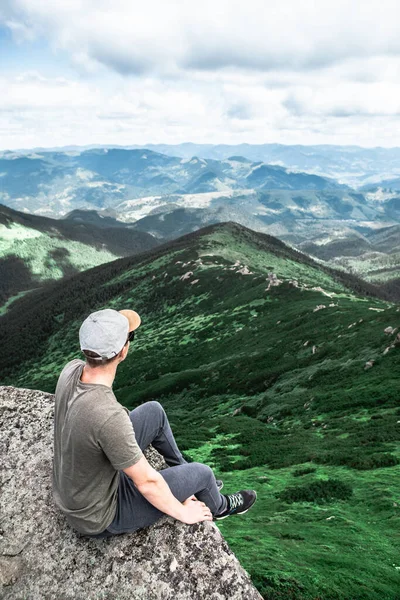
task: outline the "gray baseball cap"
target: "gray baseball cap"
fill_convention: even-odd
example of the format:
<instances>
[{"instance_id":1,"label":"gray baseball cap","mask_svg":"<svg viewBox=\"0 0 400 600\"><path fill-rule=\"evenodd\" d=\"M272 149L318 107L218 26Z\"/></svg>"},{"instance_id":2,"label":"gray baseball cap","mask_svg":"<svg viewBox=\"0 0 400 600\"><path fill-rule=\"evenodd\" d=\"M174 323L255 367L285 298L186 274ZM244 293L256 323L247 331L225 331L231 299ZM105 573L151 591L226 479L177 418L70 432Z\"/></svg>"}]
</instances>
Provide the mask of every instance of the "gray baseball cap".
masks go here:
<instances>
[{"instance_id":1,"label":"gray baseball cap","mask_svg":"<svg viewBox=\"0 0 400 600\"><path fill-rule=\"evenodd\" d=\"M90 314L81 325L79 332L80 347L82 351L90 351L99 355L99 359L108 359L112 358L118 354L126 344L129 332L134 330L140 325L141 321L140 316L134 310L128 310L118 311L111 309L104 309Z\"/></svg>"}]
</instances>

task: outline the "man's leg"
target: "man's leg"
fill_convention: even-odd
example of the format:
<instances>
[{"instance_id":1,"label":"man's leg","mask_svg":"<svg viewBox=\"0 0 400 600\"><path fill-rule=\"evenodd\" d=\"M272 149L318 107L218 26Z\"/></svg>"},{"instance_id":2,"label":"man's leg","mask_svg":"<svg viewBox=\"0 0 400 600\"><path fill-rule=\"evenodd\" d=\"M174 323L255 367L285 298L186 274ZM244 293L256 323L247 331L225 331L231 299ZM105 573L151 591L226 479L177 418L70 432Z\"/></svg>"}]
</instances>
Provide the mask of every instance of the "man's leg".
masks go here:
<instances>
[{"instance_id":1,"label":"man's leg","mask_svg":"<svg viewBox=\"0 0 400 600\"><path fill-rule=\"evenodd\" d=\"M160 403L156 401L150 401L141 405L129 413L139 447L143 450L151 444L156 448L165 459L168 466L175 466L187 463L180 452L174 437L166 414ZM223 485L222 481L218 480L219 490Z\"/></svg>"},{"instance_id":2,"label":"man's leg","mask_svg":"<svg viewBox=\"0 0 400 600\"><path fill-rule=\"evenodd\" d=\"M159 471L168 484L174 496L181 502L193 495L208 506L214 515L220 514L226 509L227 503L226 499L217 489L214 475L210 467L199 463L187 463ZM121 471L118 493L118 505L115 518L106 531L116 534L132 532L152 524L165 515L150 503L146 499L135 487L130 478Z\"/></svg>"},{"instance_id":3,"label":"man's leg","mask_svg":"<svg viewBox=\"0 0 400 600\"><path fill-rule=\"evenodd\" d=\"M199 463L187 463L182 456L177 445L164 410L158 402L152 401L143 404L130 412L130 418L134 429L137 442L143 451L150 443L162 454L170 467L159 472L168 484L175 497L182 502L193 495L208 506L213 514L218 514L224 511L226 507L226 498L219 491L216 484L215 477L210 467ZM113 533L122 533L134 531L149 525L165 515L145 499L135 487L130 479L125 473L121 471L118 493L118 503L115 518L107 530Z\"/></svg>"},{"instance_id":4,"label":"man's leg","mask_svg":"<svg viewBox=\"0 0 400 600\"><path fill-rule=\"evenodd\" d=\"M166 414L161 404L155 401L150 401L141 405L130 412L130 417L138 444L143 451L151 443L165 459L168 465L173 466L187 464L178 448L175 440Z\"/></svg>"}]
</instances>

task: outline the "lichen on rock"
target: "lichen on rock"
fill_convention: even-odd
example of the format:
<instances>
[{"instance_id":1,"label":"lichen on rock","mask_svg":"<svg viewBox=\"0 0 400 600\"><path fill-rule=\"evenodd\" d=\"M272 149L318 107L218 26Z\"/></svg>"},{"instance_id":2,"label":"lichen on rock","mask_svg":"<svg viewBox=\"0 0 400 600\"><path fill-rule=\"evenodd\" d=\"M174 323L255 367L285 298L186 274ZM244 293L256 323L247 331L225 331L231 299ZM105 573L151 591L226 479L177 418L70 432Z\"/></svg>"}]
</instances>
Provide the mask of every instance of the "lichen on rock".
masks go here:
<instances>
[{"instance_id":1,"label":"lichen on rock","mask_svg":"<svg viewBox=\"0 0 400 600\"><path fill-rule=\"evenodd\" d=\"M207 522L193 525L187 525L166 516L152 526L137 532L100 540L81 537L70 528L62 514L54 507L51 486L53 419L54 396L38 391L0 387L0 413L2 481L1 509L2 525L0 544L0 598L12 600L65 600L69 599L80 600L229 600L260 600L260 596L214 523ZM156 469L162 467L163 459L153 448L146 454Z\"/></svg>"}]
</instances>

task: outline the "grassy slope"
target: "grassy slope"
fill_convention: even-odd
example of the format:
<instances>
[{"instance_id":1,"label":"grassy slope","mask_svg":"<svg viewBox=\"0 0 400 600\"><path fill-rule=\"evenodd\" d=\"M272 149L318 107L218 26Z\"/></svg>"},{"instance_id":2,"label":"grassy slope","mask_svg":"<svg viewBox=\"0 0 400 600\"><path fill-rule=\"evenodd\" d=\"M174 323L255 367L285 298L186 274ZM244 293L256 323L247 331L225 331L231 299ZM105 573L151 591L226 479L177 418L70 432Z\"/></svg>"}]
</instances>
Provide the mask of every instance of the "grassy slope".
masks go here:
<instances>
[{"instance_id":1,"label":"grassy slope","mask_svg":"<svg viewBox=\"0 0 400 600\"><path fill-rule=\"evenodd\" d=\"M385 326L398 326L400 314L397 306L377 299L358 298L325 272L260 247L260 238L230 227L216 227L186 247L175 246L168 254L159 254L157 260L140 260L99 284L97 306L134 307L144 320L127 360L121 364L115 385L116 397L129 408L154 397L165 405L179 443L190 459L208 462L224 480L226 493L248 486L257 490L259 498L255 508L244 516L225 520L218 525L266 598L381 600L394 600L399 597L399 466L395 464L399 451L398 367L399 347L382 354L394 337L384 334ZM68 359L78 356L77 333L82 316L77 309L74 322L63 307L57 316L61 327L50 336L43 359L27 363L4 382L53 391L58 371ZM284 489L333 478L352 485L352 494L348 500L331 499L325 502L286 502L276 496ZM274 272L283 283L266 291L268 272ZM306 465L316 470L296 478L292 472ZM294 279L308 287L302 290L287 282ZM252 275L237 273L246 264ZM364 369L367 360L376 360L373 368ZM322 287L331 297L311 287ZM194 272L182 281L183 273ZM314 312L322 303L326 308Z\"/></svg>"},{"instance_id":2,"label":"grassy slope","mask_svg":"<svg viewBox=\"0 0 400 600\"><path fill-rule=\"evenodd\" d=\"M7 227L0 225L0 254L2 258L12 255L21 258L28 264L32 274L38 282L51 279L60 279L63 275L63 271L57 261L51 258L51 253L57 250L68 249L68 262L75 271L79 271L114 260L119 256L105 249L96 248L77 241L64 239L17 224Z\"/></svg>"},{"instance_id":3,"label":"grassy slope","mask_svg":"<svg viewBox=\"0 0 400 600\"><path fill-rule=\"evenodd\" d=\"M0 223L0 255L1 269L4 279L0 288L0 315L5 314L16 299L22 294L49 281L61 279L65 276L117 259L118 255L111 253L108 249L96 247L73 240L69 240L47 232L43 232L15 223L7 227ZM20 275L15 273L15 264L20 265L23 270ZM6 260L14 261L8 265Z\"/></svg>"},{"instance_id":4,"label":"grassy slope","mask_svg":"<svg viewBox=\"0 0 400 600\"><path fill-rule=\"evenodd\" d=\"M0 204L0 310L4 315L19 294L44 284L114 260L119 257L137 254L158 245L157 241L146 233L132 231L125 227L117 228L108 226L101 228L89 222L61 221L15 211Z\"/></svg>"}]
</instances>

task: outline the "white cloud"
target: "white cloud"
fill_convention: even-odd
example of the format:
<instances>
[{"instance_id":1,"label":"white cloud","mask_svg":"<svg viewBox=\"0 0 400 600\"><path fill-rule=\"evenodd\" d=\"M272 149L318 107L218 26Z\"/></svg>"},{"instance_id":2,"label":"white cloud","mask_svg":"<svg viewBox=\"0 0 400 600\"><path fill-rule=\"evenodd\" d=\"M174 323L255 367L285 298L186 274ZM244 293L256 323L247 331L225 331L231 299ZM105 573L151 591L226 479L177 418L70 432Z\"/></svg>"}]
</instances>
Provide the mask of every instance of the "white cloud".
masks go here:
<instances>
[{"instance_id":1,"label":"white cloud","mask_svg":"<svg viewBox=\"0 0 400 600\"><path fill-rule=\"evenodd\" d=\"M389 83L357 83L342 82L339 86L331 84L326 86L313 88L305 86L291 90L283 104L291 113L299 115L322 115L342 117L347 117L363 115L370 117L390 115L400 117L400 82L395 84Z\"/></svg>"},{"instance_id":2,"label":"white cloud","mask_svg":"<svg viewBox=\"0 0 400 600\"><path fill-rule=\"evenodd\" d=\"M51 59L56 66L59 51L69 57L72 70L57 77L44 76L39 65L35 71L15 73L0 80L0 131L3 145L9 147L97 143L196 142L238 142L329 143L371 145L400 145L400 35L396 16L397 2L386 0L351 3L346 0L283 0L279 2L262 0L205 0L201 1L124 0L3 0L0 10L0 21L9 26L18 44L24 39L47 40L53 54Z\"/></svg>"},{"instance_id":3,"label":"white cloud","mask_svg":"<svg viewBox=\"0 0 400 600\"><path fill-rule=\"evenodd\" d=\"M72 56L79 55L122 73L175 73L180 69L215 69L227 67L268 70L283 69L306 69L330 65L347 58L400 54L400 39L396 14L397 2L392 0L371 0L361 3L350 3L346 0L283 0L279 2L262 0L204 0L200 3L193 0L175 0L169 3L162 0L148 0L144 3L137 0L89 0L7 0L0 14L4 20L12 23L15 32L48 36L55 46L68 50Z\"/></svg>"}]
</instances>

